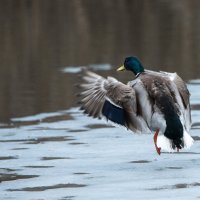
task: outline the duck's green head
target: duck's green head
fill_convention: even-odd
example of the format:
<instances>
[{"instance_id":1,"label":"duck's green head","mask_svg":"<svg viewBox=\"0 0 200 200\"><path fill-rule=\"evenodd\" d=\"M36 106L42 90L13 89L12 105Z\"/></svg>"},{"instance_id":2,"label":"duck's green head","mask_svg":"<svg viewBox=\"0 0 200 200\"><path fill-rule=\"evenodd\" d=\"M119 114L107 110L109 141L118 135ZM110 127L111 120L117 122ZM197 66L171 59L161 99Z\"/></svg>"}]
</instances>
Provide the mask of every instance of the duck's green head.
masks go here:
<instances>
[{"instance_id":1,"label":"duck's green head","mask_svg":"<svg viewBox=\"0 0 200 200\"><path fill-rule=\"evenodd\" d=\"M124 65L123 65L116 70L118 71L129 70L131 71L136 75L142 72L144 72L144 68L142 64L139 60L138 58L134 57L127 57L124 62Z\"/></svg>"}]
</instances>

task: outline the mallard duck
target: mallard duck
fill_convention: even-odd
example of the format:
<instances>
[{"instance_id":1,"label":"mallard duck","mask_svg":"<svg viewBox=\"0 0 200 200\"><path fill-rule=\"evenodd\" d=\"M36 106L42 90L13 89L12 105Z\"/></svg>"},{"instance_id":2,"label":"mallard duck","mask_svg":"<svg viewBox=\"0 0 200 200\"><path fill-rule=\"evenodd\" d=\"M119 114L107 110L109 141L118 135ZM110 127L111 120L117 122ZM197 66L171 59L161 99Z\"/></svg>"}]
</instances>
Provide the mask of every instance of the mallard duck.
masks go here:
<instances>
[{"instance_id":1,"label":"mallard duck","mask_svg":"<svg viewBox=\"0 0 200 200\"><path fill-rule=\"evenodd\" d=\"M84 83L79 84L81 88L80 97L81 109L90 116L101 119L103 117L115 123L123 126L135 133L145 133L154 132L154 143L157 152L160 156L161 150L172 152L177 149L177 151L183 148L188 148L192 145L193 140L189 133L191 126L191 112L189 98L190 98L190 94L184 81L175 73L170 73L161 71L159 72L149 70L145 70L139 59L135 57L127 57L125 60L123 65L116 70L119 71L127 70L132 72L135 76L133 80L125 84L112 77L103 78L103 77L93 72L85 70L83 77Z\"/></svg>"}]
</instances>

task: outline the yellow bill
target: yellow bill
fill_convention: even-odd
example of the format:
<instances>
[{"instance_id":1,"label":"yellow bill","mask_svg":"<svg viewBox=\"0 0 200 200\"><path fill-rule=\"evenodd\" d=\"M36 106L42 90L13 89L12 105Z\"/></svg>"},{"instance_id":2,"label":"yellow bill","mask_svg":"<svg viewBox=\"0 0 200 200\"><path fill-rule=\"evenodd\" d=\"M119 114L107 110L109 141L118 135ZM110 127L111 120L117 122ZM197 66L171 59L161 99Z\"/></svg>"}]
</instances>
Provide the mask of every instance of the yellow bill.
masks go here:
<instances>
[{"instance_id":1,"label":"yellow bill","mask_svg":"<svg viewBox=\"0 0 200 200\"><path fill-rule=\"evenodd\" d=\"M123 64L122 66L117 69L117 71L121 71L125 70L125 68Z\"/></svg>"}]
</instances>

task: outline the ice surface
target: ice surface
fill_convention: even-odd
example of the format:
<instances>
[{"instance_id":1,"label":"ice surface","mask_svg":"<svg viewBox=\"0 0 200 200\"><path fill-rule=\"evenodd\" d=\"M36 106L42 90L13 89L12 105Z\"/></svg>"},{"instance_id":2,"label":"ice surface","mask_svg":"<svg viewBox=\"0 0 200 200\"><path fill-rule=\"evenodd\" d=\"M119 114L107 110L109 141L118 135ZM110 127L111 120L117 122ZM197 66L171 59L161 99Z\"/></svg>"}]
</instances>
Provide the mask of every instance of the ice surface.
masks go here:
<instances>
[{"instance_id":1,"label":"ice surface","mask_svg":"<svg viewBox=\"0 0 200 200\"><path fill-rule=\"evenodd\" d=\"M200 84L200 79L193 79L195 80L190 80L189 83L192 84Z\"/></svg>"},{"instance_id":2,"label":"ice surface","mask_svg":"<svg viewBox=\"0 0 200 200\"><path fill-rule=\"evenodd\" d=\"M97 71L102 70L100 71L111 70L112 68L110 64L91 64L87 66L84 67L86 67L91 70L91 69ZM77 73L81 72L81 71L84 66L67 66L69 67L64 67L61 71L64 73Z\"/></svg>"},{"instance_id":3,"label":"ice surface","mask_svg":"<svg viewBox=\"0 0 200 200\"><path fill-rule=\"evenodd\" d=\"M110 64L105 64L107 63L103 64L93 64L89 65L89 68L95 70L111 70L112 68Z\"/></svg>"},{"instance_id":4,"label":"ice surface","mask_svg":"<svg viewBox=\"0 0 200 200\"><path fill-rule=\"evenodd\" d=\"M188 84L188 88L190 92L191 96L191 103L192 105L196 105L196 104L200 105L200 93L199 95L200 88L200 84Z\"/></svg>"},{"instance_id":5,"label":"ice surface","mask_svg":"<svg viewBox=\"0 0 200 200\"><path fill-rule=\"evenodd\" d=\"M191 135L196 137L195 142L191 149L177 153L162 153L160 157L157 155L154 147L152 135L136 135L131 133L120 127L116 128L102 120L93 119L83 115L78 108L70 108L72 109L51 113L42 113L37 115L14 119L13 122L20 121L31 121L38 120L42 122L35 124L19 126L12 128L1 128L0 141L1 150L0 157L0 195L0 199L34 200L38 199L53 200L117 200L142 199L155 200L180 199L184 200L200 198L200 175L199 171L200 163L200 136L198 126L191 130ZM188 85L191 93L191 102L199 104L198 84ZM43 119L54 116L65 115L65 113L73 117L67 121L45 122ZM193 121L198 123L200 118L200 110L192 110L192 117Z\"/></svg>"},{"instance_id":6,"label":"ice surface","mask_svg":"<svg viewBox=\"0 0 200 200\"><path fill-rule=\"evenodd\" d=\"M62 70L63 73L77 73L81 72L82 66L78 66L74 67L72 66L68 66L70 67L64 67Z\"/></svg>"},{"instance_id":7,"label":"ice surface","mask_svg":"<svg viewBox=\"0 0 200 200\"><path fill-rule=\"evenodd\" d=\"M18 122L23 121L21 122L35 121L39 120L40 121L48 117L53 117L62 115L62 111L61 113L57 112L56 113L54 112L52 113L44 113L38 114L31 116L22 117L18 118L13 118L10 120L14 122Z\"/></svg>"}]
</instances>

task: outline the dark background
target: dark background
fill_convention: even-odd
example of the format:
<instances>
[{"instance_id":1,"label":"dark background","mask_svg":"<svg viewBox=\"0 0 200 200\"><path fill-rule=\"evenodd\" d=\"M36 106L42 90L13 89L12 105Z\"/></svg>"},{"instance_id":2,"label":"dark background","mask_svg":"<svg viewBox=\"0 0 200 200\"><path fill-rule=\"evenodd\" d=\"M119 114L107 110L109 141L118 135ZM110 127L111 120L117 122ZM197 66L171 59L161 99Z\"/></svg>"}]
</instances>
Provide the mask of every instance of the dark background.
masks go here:
<instances>
[{"instance_id":1,"label":"dark background","mask_svg":"<svg viewBox=\"0 0 200 200\"><path fill-rule=\"evenodd\" d=\"M124 81L134 79L126 72L119 75L114 70L115 66L122 64L125 57L129 55L136 55L141 59L144 65L154 70L177 71L186 81L200 77L200 0L194 0L110 0L106 1L94 0L0 0L0 122L9 122L10 118L24 116L44 112L48 112L66 109L76 105L75 103L76 99L74 95L76 91L73 86L79 79L77 74L65 74L61 73L61 69L66 66L80 66L94 64L108 63L113 66L113 70L106 72L99 72L104 75L112 75Z\"/></svg>"}]
</instances>

